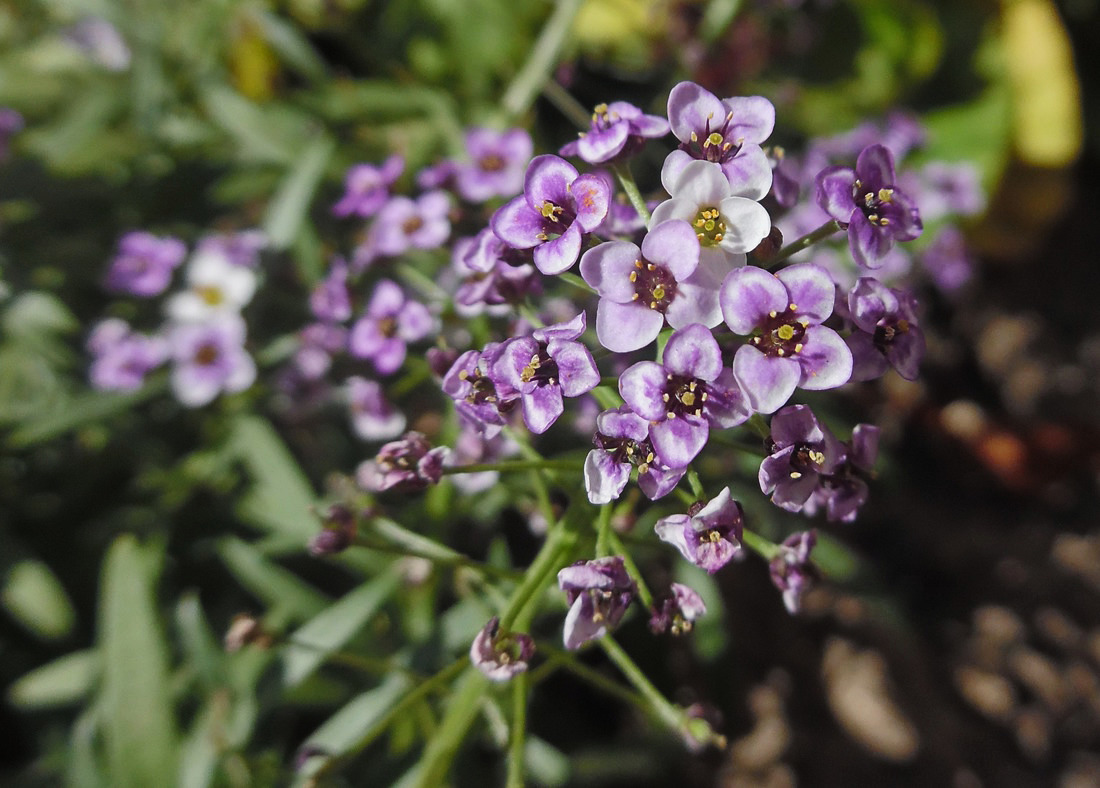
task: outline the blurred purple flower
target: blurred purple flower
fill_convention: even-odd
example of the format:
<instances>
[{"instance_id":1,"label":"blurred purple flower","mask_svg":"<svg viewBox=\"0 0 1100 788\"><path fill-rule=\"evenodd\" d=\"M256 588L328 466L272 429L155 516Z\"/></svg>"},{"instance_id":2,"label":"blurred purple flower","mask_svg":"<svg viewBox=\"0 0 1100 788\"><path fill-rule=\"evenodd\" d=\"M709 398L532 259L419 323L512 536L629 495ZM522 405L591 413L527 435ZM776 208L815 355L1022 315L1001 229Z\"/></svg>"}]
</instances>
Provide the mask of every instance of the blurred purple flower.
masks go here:
<instances>
[{"instance_id":1,"label":"blurred purple flower","mask_svg":"<svg viewBox=\"0 0 1100 788\"><path fill-rule=\"evenodd\" d=\"M348 346L350 354L356 358L369 359L380 375L390 375L397 371L404 362L407 352L407 344L425 338L433 331L436 323L425 305L415 301L408 300L399 285L389 280L379 280L376 284L365 314L354 323L350 332Z\"/></svg>"},{"instance_id":2,"label":"blurred purple flower","mask_svg":"<svg viewBox=\"0 0 1100 788\"><path fill-rule=\"evenodd\" d=\"M522 191L524 183L524 173L531 160L533 146L530 136L525 129L518 128L500 132L483 128L475 128L466 132L465 145L469 161L458 163L455 168L455 187L461 197L470 203L482 203L494 197L510 198Z\"/></svg>"},{"instance_id":3,"label":"blurred purple flower","mask_svg":"<svg viewBox=\"0 0 1100 788\"><path fill-rule=\"evenodd\" d=\"M174 271L183 261L187 254L187 247L181 240L171 237L162 238L143 231L134 231L124 234L119 242L117 253L106 276L105 283L109 290L144 297L160 295L168 288Z\"/></svg>"},{"instance_id":4,"label":"blurred purple flower","mask_svg":"<svg viewBox=\"0 0 1100 788\"><path fill-rule=\"evenodd\" d=\"M368 164L358 164L350 168L345 178L345 194L333 207L332 211L336 216L343 217L354 215L365 218L376 215L389 197L389 189L404 170L405 162L400 155L392 155L379 166Z\"/></svg>"},{"instance_id":5,"label":"blurred purple flower","mask_svg":"<svg viewBox=\"0 0 1100 788\"><path fill-rule=\"evenodd\" d=\"M783 602L789 612L794 615L800 610L802 596L812 583L815 575L814 567L810 562L810 555L816 543L816 531L810 530L791 535L779 547L779 551L769 564L770 575L773 583L782 593Z\"/></svg>"},{"instance_id":6,"label":"blurred purple flower","mask_svg":"<svg viewBox=\"0 0 1100 788\"><path fill-rule=\"evenodd\" d=\"M128 324L120 319L112 318L100 322L93 330L87 342L87 348L94 355L89 374L91 384L96 389L114 391L131 391L141 387L148 373L167 359L169 348L165 340L159 337L150 337L133 332Z\"/></svg>"},{"instance_id":7,"label":"blurred purple flower","mask_svg":"<svg viewBox=\"0 0 1100 788\"><path fill-rule=\"evenodd\" d=\"M353 375L346 381L347 391L347 401L353 428L357 435L364 440L371 441L387 440L401 434L406 425L406 417L386 400L381 385L377 382Z\"/></svg>"},{"instance_id":8,"label":"blurred purple flower","mask_svg":"<svg viewBox=\"0 0 1100 788\"><path fill-rule=\"evenodd\" d=\"M419 491L439 482L450 450L445 447L432 448L426 437L421 432L409 431L399 440L383 445L374 459L361 463L357 470L356 477L359 486L370 492L381 492L394 489L402 491Z\"/></svg>"},{"instance_id":9,"label":"blurred purple flower","mask_svg":"<svg viewBox=\"0 0 1100 788\"><path fill-rule=\"evenodd\" d=\"M178 400L187 407L199 407L210 402L223 392L239 392L251 386L257 374L254 361L244 348L245 323L238 315L223 315L205 323L181 324L174 327L170 335L174 365L171 380L172 390Z\"/></svg>"}]
</instances>

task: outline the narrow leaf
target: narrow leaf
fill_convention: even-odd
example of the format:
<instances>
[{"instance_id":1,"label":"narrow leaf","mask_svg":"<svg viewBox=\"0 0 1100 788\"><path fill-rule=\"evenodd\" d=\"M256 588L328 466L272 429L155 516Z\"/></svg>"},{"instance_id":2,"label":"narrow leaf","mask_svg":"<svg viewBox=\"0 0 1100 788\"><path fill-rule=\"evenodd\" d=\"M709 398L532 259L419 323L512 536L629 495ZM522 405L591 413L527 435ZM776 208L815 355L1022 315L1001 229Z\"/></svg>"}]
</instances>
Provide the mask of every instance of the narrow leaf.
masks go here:
<instances>
[{"instance_id":1,"label":"narrow leaf","mask_svg":"<svg viewBox=\"0 0 1100 788\"><path fill-rule=\"evenodd\" d=\"M36 709L68 705L81 702L90 692L99 670L99 651L90 649L70 653L48 663L22 676L8 688L8 697L13 705L28 709Z\"/></svg>"}]
</instances>

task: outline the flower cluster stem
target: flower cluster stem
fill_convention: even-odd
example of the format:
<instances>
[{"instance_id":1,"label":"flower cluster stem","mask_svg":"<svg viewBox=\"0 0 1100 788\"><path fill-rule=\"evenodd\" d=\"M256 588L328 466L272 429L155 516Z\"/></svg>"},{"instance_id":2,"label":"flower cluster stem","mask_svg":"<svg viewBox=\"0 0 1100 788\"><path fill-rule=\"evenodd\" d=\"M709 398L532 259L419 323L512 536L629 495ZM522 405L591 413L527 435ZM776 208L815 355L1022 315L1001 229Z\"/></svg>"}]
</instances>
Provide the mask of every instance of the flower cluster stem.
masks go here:
<instances>
[{"instance_id":1,"label":"flower cluster stem","mask_svg":"<svg viewBox=\"0 0 1100 788\"><path fill-rule=\"evenodd\" d=\"M516 118L529 109L535 98L550 81L551 72L565 43L582 0L559 0L534 45L528 58L502 97L502 105L510 120Z\"/></svg>"},{"instance_id":2,"label":"flower cluster stem","mask_svg":"<svg viewBox=\"0 0 1100 788\"><path fill-rule=\"evenodd\" d=\"M645 201L636 183L628 164L613 165L613 169L624 191L634 208L645 224L649 223L651 216Z\"/></svg>"},{"instance_id":3,"label":"flower cluster stem","mask_svg":"<svg viewBox=\"0 0 1100 788\"><path fill-rule=\"evenodd\" d=\"M521 673L512 679L512 723L509 747L508 766L506 782L507 788L524 788L524 750L526 738L526 717L530 679L528 673Z\"/></svg>"},{"instance_id":4,"label":"flower cluster stem","mask_svg":"<svg viewBox=\"0 0 1100 788\"><path fill-rule=\"evenodd\" d=\"M767 269L771 269L776 267L785 260L833 234L842 228L837 220L830 220L820 227L788 244L778 251L763 267Z\"/></svg>"},{"instance_id":5,"label":"flower cluster stem","mask_svg":"<svg viewBox=\"0 0 1100 788\"><path fill-rule=\"evenodd\" d=\"M573 460L553 459L540 459L538 460L527 460L505 461L494 463L487 463L471 464L460 466L445 467L442 471L443 475L449 475L495 471L503 473L544 469L571 470L579 470L579 463Z\"/></svg>"}]
</instances>

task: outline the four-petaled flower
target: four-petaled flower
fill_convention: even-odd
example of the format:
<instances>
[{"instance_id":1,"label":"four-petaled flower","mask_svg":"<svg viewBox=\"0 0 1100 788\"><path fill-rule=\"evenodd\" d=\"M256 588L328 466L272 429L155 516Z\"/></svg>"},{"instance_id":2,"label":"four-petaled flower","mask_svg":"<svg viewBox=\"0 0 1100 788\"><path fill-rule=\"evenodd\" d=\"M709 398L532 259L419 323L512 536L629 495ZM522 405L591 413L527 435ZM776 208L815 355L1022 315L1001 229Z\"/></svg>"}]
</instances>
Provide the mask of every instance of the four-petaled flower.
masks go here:
<instances>
[{"instance_id":1,"label":"four-petaled flower","mask_svg":"<svg viewBox=\"0 0 1100 788\"><path fill-rule=\"evenodd\" d=\"M881 377L891 366L906 380L916 380L925 350L925 338L917 322L915 299L910 293L889 287L872 278L860 278L849 293L848 301L850 316L857 328L846 340L853 357L853 380L863 381Z\"/></svg>"},{"instance_id":2,"label":"four-petaled flower","mask_svg":"<svg viewBox=\"0 0 1100 788\"><path fill-rule=\"evenodd\" d=\"M185 323L175 326L169 337L174 364L171 380L172 391L182 404L189 407L198 407L209 403L221 392L237 392L246 389L254 382L256 375L255 363L243 346L246 330L244 321L237 315L224 315L203 323Z\"/></svg>"},{"instance_id":3,"label":"four-petaled flower","mask_svg":"<svg viewBox=\"0 0 1100 788\"><path fill-rule=\"evenodd\" d=\"M563 146L559 151L560 156L578 156L583 160L592 164L607 162L620 156L630 156L640 148L646 138L659 138L669 133L669 123L664 118L643 113L641 109L627 102L619 101L608 104L599 104L594 108L589 131L579 133L579 138Z\"/></svg>"},{"instance_id":4,"label":"four-petaled flower","mask_svg":"<svg viewBox=\"0 0 1100 788\"><path fill-rule=\"evenodd\" d=\"M556 275L569 269L578 259L584 235L593 231L607 216L610 197L610 187L604 179L592 174L580 175L576 169L565 160L553 155L543 155L533 158L526 171L523 194L502 206L491 219L492 230L505 242L518 249L534 248L533 262L541 272L548 275Z\"/></svg>"},{"instance_id":5,"label":"four-petaled flower","mask_svg":"<svg viewBox=\"0 0 1100 788\"><path fill-rule=\"evenodd\" d=\"M665 348L662 363L645 361L636 363L620 376L619 391L626 403L640 416L650 421L649 438L658 455L672 468L685 468L707 443L710 427L727 428L743 423L750 415L744 399L729 370L724 368L719 347L708 328L696 323L673 332Z\"/></svg>"},{"instance_id":6,"label":"four-petaled flower","mask_svg":"<svg viewBox=\"0 0 1100 788\"><path fill-rule=\"evenodd\" d=\"M827 272L817 265L807 263L787 267L776 275L759 268L748 266L732 271L723 284L720 301L725 323L737 334L754 336L735 352L732 371L752 408L759 413L772 413L787 402L796 387L812 390L835 388L847 382L851 376L852 355L844 341L834 330L821 325L833 312L835 287Z\"/></svg>"},{"instance_id":7,"label":"four-petaled flower","mask_svg":"<svg viewBox=\"0 0 1100 788\"><path fill-rule=\"evenodd\" d=\"M709 329L721 322L716 285L705 278L697 281L694 275L698 267L699 244L694 230L686 221L672 220L656 227L643 238L641 247L625 241L603 243L586 252L581 259L580 274L600 295L596 320L597 337L603 346L615 352L628 352L645 346L655 339L666 322L676 330L692 323L701 323Z\"/></svg>"},{"instance_id":8,"label":"four-petaled flower","mask_svg":"<svg viewBox=\"0 0 1100 788\"><path fill-rule=\"evenodd\" d=\"M586 561L580 561L559 571L557 576L559 586L566 594L570 608L564 623L563 634L564 647L573 650L593 639L601 637L616 627L635 597L636 585L627 572L622 556L610 556Z\"/></svg>"},{"instance_id":9,"label":"four-petaled flower","mask_svg":"<svg viewBox=\"0 0 1100 788\"><path fill-rule=\"evenodd\" d=\"M734 559L742 551L743 513L740 504L732 499L728 486L705 505L700 502L693 505L686 514L673 515L660 519L654 526L659 539L676 547L687 560L712 574Z\"/></svg>"},{"instance_id":10,"label":"four-petaled flower","mask_svg":"<svg viewBox=\"0 0 1100 788\"><path fill-rule=\"evenodd\" d=\"M909 241L919 237L923 226L916 204L904 192L897 188L893 156L885 146L876 144L866 148L859 154L855 170L841 166L827 167L819 173L816 180L816 195L819 206L847 229L850 249L855 260L861 267L874 268L893 246L894 241Z\"/></svg>"},{"instance_id":11,"label":"four-petaled flower","mask_svg":"<svg viewBox=\"0 0 1100 788\"><path fill-rule=\"evenodd\" d=\"M485 675L493 681L506 681L528 669L528 664L535 651L534 641L529 635L517 632L501 633L499 617L494 616L479 632L472 643L469 654L471 662Z\"/></svg>"},{"instance_id":12,"label":"four-petaled flower","mask_svg":"<svg viewBox=\"0 0 1100 788\"><path fill-rule=\"evenodd\" d=\"M682 144L667 157L662 170L662 182L671 183L692 160L708 161L719 167L727 178L735 195L757 200L767 195L772 181L771 164L760 145L770 136L774 126L775 110L770 101L760 96L726 98L722 100L695 83L684 81L675 86L669 94L668 115L672 132Z\"/></svg>"},{"instance_id":13,"label":"four-petaled flower","mask_svg":"<svg viewBox=\"0 0 1100 788\"><path fill-rule=\"evenodd\" d=\"M800 610L802 596L812 583L815 576L815 568L810 562L810 555L816 543L816 530L794 533L779 546L779 551L769 563L770 574L772 582L782 593L784 605L792 615Z\"/></svg>"},{"instance_id":14,"label":"four-petaled flower","mask_svg":"<svg viewBox=\"0 0 1100 788\"><path fill-rule=\"evenodd\" d=\"M404 491L417 491L439 482L450 451L447 447L432 448L425 435L415 431L408 431L401 439L383 445L375 458L362 463L357 470L356 478L359 485L369 492L381 492L393 489Z\"/></svg>"},{"instance_id":15,"label":"four-petaled flower","mask_svg":"<svg viewBox=\"0 0 1100 788\"><path fill-rule=\"evenodd\" d=\"M649 421L639 416L624 405L617 409L603 411L596 417L596 433L593 439L595 447L587 455L584 466L585 485L589 501L594 504L605 504L619 497L629 480L631 469L636 467L638 471L638 485L649 500L656 500L671 491L685 474L685 468L672 469L666 466L657 455L649 439Z\"/></svg>"},{"instance_id":16,"label":"four-petaled flower","mask_svg":"<svg viewBox=\"0 0 1100 788\"><path fill-rule=\"evenodd\" d=\"M344 196L333 207L333 213L337 216L344 217L353 215L365 218L372 216L380 210L389 197L389 188L401 174L404 168L404 159L398 155L392 155L378 167L368 164L358 164L350 168L346 176Z\"/></svg>"},{"instance_id":17,"label":"four-petaled flower","mask_svg":"<svg viewBox=\"0 0 1100 788\"><path fill-rule=\"evenodd\" d=\"M465 137L465 147L470 161L458 163L455 167L455 186L462 198L472 203L482 203L494 197L511 197L520 192L523 187L525 169L531 158L532 142L529 134L523 129L513 129L502 132L482 128L468 130Z\"/></svg>"},{"instance_id":18,"label":"four-petaled flower","mask_svg":"<svg viewBox=\"0 0 1100 788\"><path fill-rule=\"evenodd\" d=\"M563 397L577 397L593 389L600 381L599 372L589 350L577 340L586 330L586 314L582 311L570 321L535 330L531 336L513 339L505 343L493 366L494 376L504 380L509 388L520 393L524 420L529 429L536 434L545 432L564 411Z\"/></svg>"},{"instance_id":19,"label":"four-petaled flower","mask_svg":"<svg viewBox=\"0 0 1100 788\"><path fill-rule=\"evenodd\" d=\"M365 313L352 327L349 337L349 353L358 358L369 359L380 374L388 376L400 368L406 358L407 344L425 338L434 328L434 321L426 306L418 302L407 299L400 286L389 280L380 280L376 285Z\"/></svg>"},{"instance_id":20,"label":"four-petaled flower","mask_svg":"<svg viewBox=\"0 0 1100 788\"><path fill-rule=\"evenodd\" d=\"M835 473L845 458L844 446L827 428L820 424L810 408L805 405L794 405L782 409L773 417L770 427L770 454L761 463L758 479L762 492L770 495L774 504L786 510L794 512L800 511L821 482L822 477Z\"/></svg>"}]
</instances>

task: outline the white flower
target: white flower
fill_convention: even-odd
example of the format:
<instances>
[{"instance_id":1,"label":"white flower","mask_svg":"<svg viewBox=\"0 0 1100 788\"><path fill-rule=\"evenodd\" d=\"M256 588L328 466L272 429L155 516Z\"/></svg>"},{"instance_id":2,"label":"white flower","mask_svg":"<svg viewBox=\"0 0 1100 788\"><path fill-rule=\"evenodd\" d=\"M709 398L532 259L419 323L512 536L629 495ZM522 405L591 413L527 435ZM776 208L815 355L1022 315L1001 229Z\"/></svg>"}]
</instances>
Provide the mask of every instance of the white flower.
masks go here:
<instances>
[{"instance_id":1,"label":"white flower","mask_svg":"<svg viewBox=\"0 0 1100 788\"><path fill-rule=\"evenodd\" d=\"M171 319L178 322L193 323L207 322L220 316L236 314L251 300L256 288L256 274L247 268L233 264L224 255L211 250L197 252L188 264L187 273L188 289L171 297L166 303L166 312Z\"/></svg>"}]
</instances>

